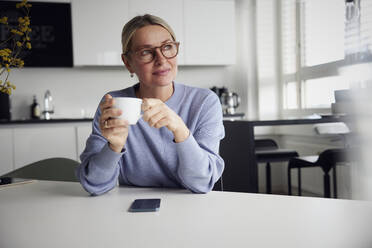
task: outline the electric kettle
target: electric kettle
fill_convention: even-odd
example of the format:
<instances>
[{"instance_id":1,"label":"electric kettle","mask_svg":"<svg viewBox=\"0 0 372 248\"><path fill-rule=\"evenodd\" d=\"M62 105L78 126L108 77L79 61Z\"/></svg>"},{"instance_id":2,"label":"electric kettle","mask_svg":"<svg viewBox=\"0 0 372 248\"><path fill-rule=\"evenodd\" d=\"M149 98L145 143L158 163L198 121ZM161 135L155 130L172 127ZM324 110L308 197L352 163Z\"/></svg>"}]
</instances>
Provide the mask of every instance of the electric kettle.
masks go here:
<instances>
[{"instance_id":1,"label":"electric kettle","mask_svg":"<svg viewBox=\"0 0 372 248\"><path fill-rule=\"evenodd\" d=\"M221 95L220 99L223 107L224 114L235 114L236 112L236 108L239 106L240 102L240 98L237 93L233 92L223 92Z\"/></svg>"}]
</instances>

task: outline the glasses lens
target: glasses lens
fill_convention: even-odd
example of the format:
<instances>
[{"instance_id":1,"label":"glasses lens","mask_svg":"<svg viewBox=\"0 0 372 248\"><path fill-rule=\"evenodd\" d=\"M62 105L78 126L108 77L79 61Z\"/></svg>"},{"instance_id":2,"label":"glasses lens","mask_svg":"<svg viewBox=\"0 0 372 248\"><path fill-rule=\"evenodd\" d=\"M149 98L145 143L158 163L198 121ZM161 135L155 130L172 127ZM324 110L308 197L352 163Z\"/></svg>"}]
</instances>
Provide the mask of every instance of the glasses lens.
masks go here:
<instances>
[{"instance_id":1,"label":"glasses lens","mask_svg":"<svg viewBox=\"0 0 372 248\"><path fill-rule=\"evenodd\" d=\"M176 42L168 42L170 43L163 44L160 48L160 50L162 54L164 57L169 59L174 57L177 56L178 52L178 43ZM140 62L147 63L153 61L155 54L155 49L159 48L160 47L156 47L152 48L148 48L140 50L137 53L136 51L136 56Z\"/></svg>"},{"instance_id":2,"label":"glasses lens","mask_svg":"<svg viewBox=\"0 0 372 248\"><path fill-rule=\"evenodd\" d=\"M151 62L153 59L153 53L152 49L143 49L136 53L139 60L146 63L149 62Z\"/></svg>"},{"instance_id":3,"label":"glasses lens","mask_svg":"<svg viewBox=\"0 0 372 248\"><path fill-rule=\"evenodd\" d=\"M172 58L176 56L178 52L178 48L177 43L171 42L172 43L167 43L162 46L161 49L162 54L167 58Z\"/></svg>"}]
</instances>

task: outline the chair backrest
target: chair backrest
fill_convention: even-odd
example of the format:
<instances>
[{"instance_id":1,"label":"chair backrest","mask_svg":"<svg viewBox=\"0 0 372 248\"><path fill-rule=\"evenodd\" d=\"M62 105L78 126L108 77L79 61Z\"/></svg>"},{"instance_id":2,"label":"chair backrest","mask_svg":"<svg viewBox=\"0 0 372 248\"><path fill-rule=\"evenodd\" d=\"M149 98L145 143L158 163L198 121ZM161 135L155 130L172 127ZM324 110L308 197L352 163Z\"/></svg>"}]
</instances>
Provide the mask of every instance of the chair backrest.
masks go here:
<instances>
[{"instance_id":1,"label":"chair backrest","mask_svg":"<svg viewBox=\"0 0 372 248\"><path fill-rule=\"evenodd\" d=\"M256 151L261 150L271 150L278 149L279 147L277 143L272 139L255 139L255 147Z\"/></svg>"},{"instance_id":2,"label":"chair backrest","mask_svg":"<svg viewBox=\"0 0 372 248\"><path fill-rule=\"evenodd\" d=\"M339 148L335 148L333 149L328 149L322 152L319 156L317 163L319 163L323 170L328 172L336 163L345 162L351 161L350 160L349 154L347 149Z\"/></svg>"},{"instance_id":3,"label":"chair backrest","mask_svg":"<svg viewBox=\"0 0 372 248\"><path fill-rule=\"evenodd\" d=\"M75 175L75 170L79 163L74 160L66 158L50 158L44 160L38 161L25 166L6 174L0 177L22 178L27 179L49 180L56 181L69 181L76 182L78 181Z\"/></svg>"}]
</instances>

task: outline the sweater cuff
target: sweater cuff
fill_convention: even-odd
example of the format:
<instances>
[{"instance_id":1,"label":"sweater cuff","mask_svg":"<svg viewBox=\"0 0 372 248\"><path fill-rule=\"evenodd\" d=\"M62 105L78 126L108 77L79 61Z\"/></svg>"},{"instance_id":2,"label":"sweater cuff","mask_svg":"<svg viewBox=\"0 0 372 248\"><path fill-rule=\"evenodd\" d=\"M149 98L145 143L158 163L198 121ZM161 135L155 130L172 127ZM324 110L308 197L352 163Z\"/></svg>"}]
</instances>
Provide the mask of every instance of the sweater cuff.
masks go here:
<instances>
[{"instance_id":1,"label":"sweater cuff","mask_svg":"<svg viewBox=\"0 0 372 248\"><path fill-rule=\"evenodd\" d=\"M100 160L99 163L100 164L104 166L110 166L115 165L118 163L122 156L126 151L124 148L121 153L118 153L114 151L109 147L109 143L107 142L102 149L100 153L99 160Z\"/></svg>"},{"instance_id":2,"label":"sweater cuff","mask_svg":"<svg viewBox=\"0 0 372 248\"><path fill-rule=\"evenodd\" d=\"M176 144L176 148L178 151L182 151L187 152L188 156L189 154L193 154L196 156L201 155L201 156L203 155L200 149L200 147L199 145L190 131L190 134L188 138L182 142L178 143L174 143Z\"/></svg>"}]
</instances>

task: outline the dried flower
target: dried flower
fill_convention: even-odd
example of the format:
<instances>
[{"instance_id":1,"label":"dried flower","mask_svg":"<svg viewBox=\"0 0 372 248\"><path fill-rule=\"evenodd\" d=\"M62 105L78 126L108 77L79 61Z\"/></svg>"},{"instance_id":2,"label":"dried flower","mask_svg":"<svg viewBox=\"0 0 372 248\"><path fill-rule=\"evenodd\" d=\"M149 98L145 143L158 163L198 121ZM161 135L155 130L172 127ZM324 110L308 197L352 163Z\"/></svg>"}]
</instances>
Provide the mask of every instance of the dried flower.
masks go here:
<instances>
[{"instance_id":1,"label":"dried flower","mask_svg":"<svg viewBox=\"0 0 372 248\"><path fill-rule=\"evenodd\" d=\"M31 31L30 24L30 18L29 13L32 5L27 2L27 0L22 0L22 2L16 4L16 8L21 10L25 13L25 17L18 17L18 26L14 27L10 27L7 16L0 17L0 25L5 25L5 28L2 30L8 30L9 34L4 40L0 41L0 47L8 46L0 50L0 92L2 92L10 95L16 88L8 79L12 67L21 68L24 66L24 61L20 57L20 53L24 48L31 49L30 36L29 36Z\"/></svg>"}]
</instances>

